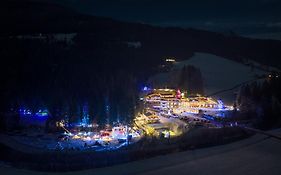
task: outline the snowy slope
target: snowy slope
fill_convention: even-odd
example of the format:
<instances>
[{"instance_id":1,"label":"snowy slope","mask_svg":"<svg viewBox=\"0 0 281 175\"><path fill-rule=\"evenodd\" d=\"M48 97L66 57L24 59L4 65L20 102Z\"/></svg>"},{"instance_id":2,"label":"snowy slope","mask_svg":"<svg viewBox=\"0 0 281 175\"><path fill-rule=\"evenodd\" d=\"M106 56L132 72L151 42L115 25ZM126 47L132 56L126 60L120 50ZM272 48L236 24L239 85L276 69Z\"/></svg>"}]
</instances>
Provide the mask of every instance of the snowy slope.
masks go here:
<instances>
[{"instance_id":1,"label":"snowy slope","mask_svg":"<svg viewBox=\"0 0 281 175\"><path fill-rule=\"evenodd\" d=\"M275 33L268 33L256 34L248 35L244 35L244 37L246 37L254 39L267 39L276 40L280 40L281 42L281 33L279 32Z\"/></svg>"},{"instance_id":2,"label":"snowy slope","mask_svg":"<svg viewBox=\"0 0 281 175\"><path fill-rule=\"evenodd\" d=\"M197 175L206 174L211 174L222 175L226 174L231 175L260 175L265 174L275 175L280 175L281 159L281 141L264 135L258 134L253 137L229 144L200 149L193 150L160 156L152 158L118 165L109 167L80 171L64 173L56 173L40 172L18 169L13 168L0 163L0 170L3 174L16 175L31 175L35 174L48 175L62 174L69 175L89 174L102 175L108 175L112 174L117 175L139 174L140 175L159 174L163 175L184 174L199 174ZM273 132L272 133L280 136L281 130L280 129Z\"/></svg>"},{"instance_id":3,"label":"snowy slope","mask_svg":"<svg viewBox=\"0 0 281 175\"><path fill-rule=\"evenodd\" d=\"M167 84L171 84L173 80L172 79L173 72L181 69L185 65L192 65L200 69L203 77L205 92L206 95L216 92L221 90L230 88L240 83L250 80L255 79L255 75L262 75L266 73L265 71L254 69L249 66L221 57L215 55L204 53L194 53L196 54L190 58L191 59L180 62L175 63L174 70L168 73L161 73L152 77L149 81L152 82L162 82L163 85L165 81L169 83ZM214 97L219 98L231 104L233 101L235 96L233 94L235 90L228 92Z\"/></svg>"}]
</instances>

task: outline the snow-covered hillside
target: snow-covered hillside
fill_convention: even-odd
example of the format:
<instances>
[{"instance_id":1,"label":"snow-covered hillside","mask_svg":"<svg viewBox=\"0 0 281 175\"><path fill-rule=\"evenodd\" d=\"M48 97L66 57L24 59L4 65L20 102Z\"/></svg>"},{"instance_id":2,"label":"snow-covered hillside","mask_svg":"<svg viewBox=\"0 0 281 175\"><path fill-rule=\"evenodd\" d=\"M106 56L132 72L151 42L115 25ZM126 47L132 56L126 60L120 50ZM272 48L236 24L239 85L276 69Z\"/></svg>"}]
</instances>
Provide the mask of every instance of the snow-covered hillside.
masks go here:
<instances>
[{"instance_id":1,"label":"snow-covered hillside","mask_svg":"<svg viewBox=\"0 0 281 175\"><path fill-rule=\"evenodd\" d=\"M200 69L202 73L204 84L204 89L206 95L214 93L218 91L230 88L238 84L246 81L255 79L255 75L262 75L266 73L265 71L254 68L225 58L210 54L204 53L197 53L188 60L183 61L175 63L172 71L167 73L161 73L154 76L150 78L149 82L156 82L164 85L166 81L169 86L173 81L174 72L181 69L185 65L192 65ZM215 96L216 98L220 98L226 102L231 104L235 98L234 92L237 90L234 90Z\"/></svg>"},{"instance_id":2,"label":"snow-covered hillside","mask_svg":"<svg viewBox=\"0 0 281 175\"><path fill-rule=\"evenodd\" d=\"M246 37L256 39L267 39L276 40L280 40L281 42L281 33L279 32L275 33L267 33L257 34L247 35L243 35Z\"/></svg>"},{"instance_id":3,"label":"snow-covered hillside","mask_svg":"<svg viewBox=\"0 0 281 175\"><path fill-rule=\"evenodd\" d=\"M8 37L11 39L15 38L25 40L35 40L48 41L46 40L53 42L65 42L67 44L74 44L74 39L77 34L78 33L53 33L47 34L37 33L39 34L24 35L20 35L12 36Z\"/></svg>"}]
</instances>

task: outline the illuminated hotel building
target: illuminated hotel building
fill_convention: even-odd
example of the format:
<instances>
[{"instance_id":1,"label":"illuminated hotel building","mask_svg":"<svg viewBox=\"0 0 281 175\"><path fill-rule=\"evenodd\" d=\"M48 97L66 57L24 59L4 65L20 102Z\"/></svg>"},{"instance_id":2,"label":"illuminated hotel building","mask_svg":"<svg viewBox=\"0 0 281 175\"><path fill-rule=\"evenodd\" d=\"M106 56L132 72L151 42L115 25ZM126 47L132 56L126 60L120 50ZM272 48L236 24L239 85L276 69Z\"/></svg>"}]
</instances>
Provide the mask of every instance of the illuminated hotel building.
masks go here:
<instances>
[{"instance_id":1,"label":"illuminated hotel building","mask_svg":"<svg viewBox=\"0 0 281 175\"><path fill-rule=\"evenodd\" d=\"M200 109L201 110L216 109L221 109L224 107L222 102L219 99L218 101L211 99L213 98L199 96L195 97L185 98L183 94L179 90L169 89L154 89L151 93L147 95L144 99L147 108L148 107L154 110L158 111L160 110L164 110L169 111L167 110L177 111L177 113L181 111L183 112L187 112L188 111L194 113L198 113Z\"/></svg>"}]
</instances>

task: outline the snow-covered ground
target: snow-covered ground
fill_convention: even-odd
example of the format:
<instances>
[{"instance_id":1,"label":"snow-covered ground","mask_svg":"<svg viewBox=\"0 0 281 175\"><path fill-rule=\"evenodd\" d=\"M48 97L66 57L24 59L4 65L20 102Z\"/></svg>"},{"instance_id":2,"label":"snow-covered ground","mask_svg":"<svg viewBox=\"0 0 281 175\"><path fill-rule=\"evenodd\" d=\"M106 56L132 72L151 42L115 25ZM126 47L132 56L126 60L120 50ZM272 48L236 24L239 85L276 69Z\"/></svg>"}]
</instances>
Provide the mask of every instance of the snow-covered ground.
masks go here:
<instances>
[{"instance_id":1,"label":"snow-covered ground","mask_svg":"<svg viewBox=\"0 0 281 175\"><path fill-rule=\"evenodd\" d=\"M79 139L75 139L71 137L67 137L67 140L59 139L63 134L53 134L43 135L39 137L35 134L31 132L23 136L21 135L12 135L0 134L0 143L8 146L18 151L28 153L43 153L57 151L61 150L82 151L102 151L115 150L127 145L125 138L121 143L117 138L113 138L109 140L105 140L105 138L101 138L93 139L93 137L88 136L82 137L81 134ZM137 137L133 137L130 141L130 143L136 143L141 138Z\"/></svg>"},{"instance_id":2,"label":"snow-covered ground","mask_svg":"<svg viewBox=\"0 0 281 175\"><path fill-rule=\"evenodd\" d=\"M174 70L170 72L166 73L161 73L151 77L150 82L156 81L162 83L167 82L172 83L171 80L175 72L180 69L185 65L192 65L200 69L203 77L205 94L208 95L216 92L222 90L226 89L231 88L236 85L246 81L255 79L255 75L262 75L266 73L266 72L258 69L252 68L243 64L215 55L204 53L195 53L190 59L183 61L175 63ZM235 98L234 93L238 89L214 96L217 98L219 98L231 105Z\"/></svg>"},{"instance_id":3,"label":"snow-covered ground","mask_svg":"<svg viewBox=\"0 0 281 175\"><path fill-rule=\"evenodd\" d=\"M135 174L144 175L153 175L159 174L163 175L180 174L190 174L194 175L209 174L218 174L216 175L225 174L231 175L237 174L242 175L280 175L281 159L281 140L265 136L266 135L257 134L250 138L233 143L225 145L218 146L201 149L191 150L183 152L160 156L144 160L127 163L110 167L65 173L60 174L72 175L85 174L106 175L110 174L119 175ZM52 174L54 175L59 173L47 173L16 169L8 166L0 162L0 170L3 174L16 175L31 175L36 174L45 175ZM273 134L281 136L281 130L274 130Z\"/></svg>"},{"instance_id":4,"label":"snow-covered ground","mask_svg":"<svg viewBox=\"0 0 281 175\"><path fill-rule=\"evenodd\" d=\"M281 32L278 32L274 33L263 33L259 34L245 35L243 36L246 37L256 39L267 39L276 40L280 40L281 42Z\"/></svg>"}]
</instances>

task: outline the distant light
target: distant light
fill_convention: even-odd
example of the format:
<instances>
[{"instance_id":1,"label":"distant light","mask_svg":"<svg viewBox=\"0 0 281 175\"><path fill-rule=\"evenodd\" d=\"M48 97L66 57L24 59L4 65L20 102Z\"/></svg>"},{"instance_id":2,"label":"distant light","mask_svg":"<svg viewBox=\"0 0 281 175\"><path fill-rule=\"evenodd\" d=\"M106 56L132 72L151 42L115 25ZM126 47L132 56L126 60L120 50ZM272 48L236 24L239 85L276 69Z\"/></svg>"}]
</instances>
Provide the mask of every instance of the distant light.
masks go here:
<instances>
[{"instance_id":1,"label":"distant light","mask_svg":"<svg viewBox=\"0 0 281 175\"><path fill-rule=\"evenodd\" d=\"M35 116L40 117L45 117L49 115L49 113L47 109L43 110L39 109L41 110L37 110L39 111L35 114Z\"/></svg>"},{"instance_id":2,"label":"distant light","mask_svg":"<svg viewBox=\"0 0 281 175\"><path fill-rule=\"evenodd\" d=\"M166 58L166 62L175 62L175 59L168 58L167 60Z\"/></svg>"},{"instance_id":3,"label":"distant light","mask_svg":"<svg viewBox=\"0 0 281 175\"><path fill-rule=\"evenodd\" d=\"M149 90L148 89L148 87L146 86L142 89L145 91Z\"/></svg>"},{"instance_id":4,"label":"distant light","mask_svg":"<svg viewBox=\"0 0 281 175\"><path fill-rule=\"evenodd\" d=\"M20 115L25 116L31 116L32 114L31 110L27 109L20 109L19 111Z\"/></svg>"}]
</instances>

